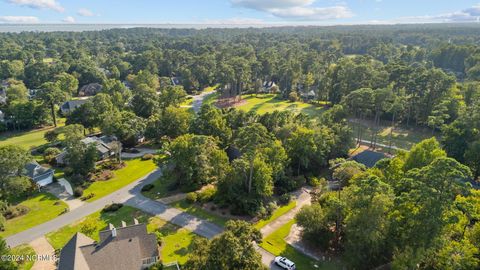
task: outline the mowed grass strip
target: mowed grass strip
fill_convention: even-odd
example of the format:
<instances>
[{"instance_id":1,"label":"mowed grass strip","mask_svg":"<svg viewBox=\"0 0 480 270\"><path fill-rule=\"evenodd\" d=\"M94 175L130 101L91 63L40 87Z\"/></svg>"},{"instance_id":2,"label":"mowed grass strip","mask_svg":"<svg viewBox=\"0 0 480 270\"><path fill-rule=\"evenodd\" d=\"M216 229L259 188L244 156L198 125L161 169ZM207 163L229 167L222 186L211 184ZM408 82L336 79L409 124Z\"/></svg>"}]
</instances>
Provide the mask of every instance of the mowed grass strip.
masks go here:
<instances>
[{"instance_id":1,"label":"mowed grass strip","mask_svg":"<svg viewBox=\"0 0 480 270\"><path fill-rule=\"evenodd\" d=\"M295 219L284 225L273 233L264 238L260 246L269 252L276 256L282 256L286 257L291 260L296 264L297 269L307 270L312 269L330 270L343 269L341 264L335 262L321 262L314 260L307 256L301 253L288 244L284 239L288 236L292 226L295 224Z\"/></svg>"},{"instance_id":2,"label":"mowed grass strip","mask_svg":"<svg viewBox=\"0 0 480 270\"><path fill-rule=\"evenodd\" d=\"M282 206L276 209L271 216L267 219L263 219L257 222L254 226L255 228L260 229L264 227L268 224L272 222L278 218L284 215L288 212L296 207L296 201L294 200L292 200L289 204Z\"/></svg>"},{"instance_id":3,"label":"mowed grass strip","mask_svg":"<svg viewBox=\"0 0 480 270\"><path fill-rule=\"evenodd\" d=\"M68 208L67 204L48 193L38 193L20 202L19 204L27 207L30 211L26 214L6 221L6 230L0 233L0 237L6 237L28 229L58 217L64 210Z\"/></svg>"},{"instance_id":4,"label":"mowed grass strip","mask_svg":"<svg viewBox=\"0 0 480 270\"><path fill-rule=\"evenodd\" d=\"M135 181L140 178L145 176L155 170L157 167L153 160L132 159L125 161L126 167L119 170L114 171L115 176L111 179L106 181L100 181L92 183L89 187L84 190L84 196L94 193L94 197L93 197L87 201L94 201L107 195Z\"/></svg>"}]
</instances>

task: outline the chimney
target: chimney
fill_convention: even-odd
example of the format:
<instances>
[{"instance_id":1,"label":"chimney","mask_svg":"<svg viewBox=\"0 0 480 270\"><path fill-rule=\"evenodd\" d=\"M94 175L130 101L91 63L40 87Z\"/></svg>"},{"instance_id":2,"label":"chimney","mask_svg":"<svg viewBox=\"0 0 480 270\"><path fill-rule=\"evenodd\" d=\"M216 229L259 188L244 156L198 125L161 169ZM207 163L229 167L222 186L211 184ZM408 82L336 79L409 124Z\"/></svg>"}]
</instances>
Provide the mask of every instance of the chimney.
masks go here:
<instances>
[{"instance_id":1,"label":"chimney","mask_svg":"<svg viewBox=\"0 0 480 270\"><path fill-rule=\"evenodd\" d=\"M109 230L113 230L115 228L113 224L109 223Z\"/></svg>"},{"instance_id":2,"label":"chimney","mask_svg":"<svg viewBox=\"0 0 480 270\"><path fill-rule=\"evenodd\" d=\"M134 219L134 225L138 225L139 223L137 219L135 217Z\"/></svg>"},{"instance_id":3,"label":"chimney","mask_svg":"<svg viewBox=\"0 0 480 270\"><path fill-rule=\"evenodd\" d=\"M123 227L127 227L127 226L126 222L122 220L121 222L122 226Z\"/></svg>"},{"instance_id":4,"label":"chimney","mask_svg":"<svg viewBox=\"0 0 480 270\"><path fill-rule=\"evenodd\" d=\"M111 231L113 239L114 238L117 236L117 232L116 228L113 228Z\"/></svg>"}]
</instances>

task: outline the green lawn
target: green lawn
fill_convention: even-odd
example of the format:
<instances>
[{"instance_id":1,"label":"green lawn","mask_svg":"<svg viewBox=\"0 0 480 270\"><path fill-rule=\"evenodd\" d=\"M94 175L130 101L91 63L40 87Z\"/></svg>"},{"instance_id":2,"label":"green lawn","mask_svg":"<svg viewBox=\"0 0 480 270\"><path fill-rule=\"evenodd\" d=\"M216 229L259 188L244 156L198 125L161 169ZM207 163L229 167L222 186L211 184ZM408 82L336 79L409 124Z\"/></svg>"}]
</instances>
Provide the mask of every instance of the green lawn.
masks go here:
<instances>
[{"instance_id":1,"label":"green lawn","mask_svg":"<svg viewBox=\"0 0 480 270\"><path fill-rule=\"evenodd\" d=\"M263 239L263 243L259 245L276 256L282 256L286 257L291 260L295 263L298 269L306 270L313 269L331 270L338 269L342 269L342 267L339 263L331 262L319 262L299 252L291 246L284 240L288 235L292 226L295 222L295 220L292 220L273 233ZM319 267L315 267L316 264Z\"/></svg>"},{"instance_id":2,"label":"green lawn","mask_svg":"<svg viewBox=\"0 0 480 270\"><path fill-rule=\"evenodd\" d=\"M68 206L63 202L52 195L47 193L39 193L19 203L25 206L30 209L27 214L13 219L7 220L6 225L6 230L0 233L0 237L6 237L28 229L53 219L59 216Z\"/></svg>"},{"instance_id":3,"label":"green lawn","mask_svg":"<svg viewBox=\"0 0 480 270\"><path fill-rule=\"evenodd\" d=\"M16 262L18 269L19 270L28 270L32 268L35 261L31 260L26 260L28 259L24 256L30 255L31 256L36 254L33 248L28 245L21 245L11 249L11 254L21 256L23 256L24 260L22 261Z\"/></svg>"},{"instance_id":4,"label":"green lawn","mask_svg":"<svg viewBox=\"0 0 480 270\"><path fill-rule=\"evenodd\" d=\"M143 223L147 223L147 228L149 232L159 231L163 236L161 251L161 260L166 263L177 261L180 263L185 263L187 259L191 242L197 236L188 230L182 229L157 217L153 217L135 208L127 206L123 206L119 211L111 213L103 213L100 211L92 214L72 224L66 226L54 232L47 234L46 238L55 249L61 249L71 238L74 234L81 231L82 226L87 223L92 223L97 225L93 230L85 234L94 240L99 240L99 232L107 228L109 223L117 227L121 225L121 221L125 221L129 225L133 223L133 217Z\"/></svg>"},{"instance_id":5,"label":"green lawn","mask_svg":"<svg viewBox=\"0 0 480 270\"><path fill-rule=\"evenodd\" d=\"M0 146L11 145L17 145L29 149L38 147L48 142L44 139L44 134L48 131L54 129L54 127L48 127L50 128L45 128L28 131L16 132L6 132L0 135ZM65 125L65 119L58 119L58 127Z\"/></svg>"},{"instance_id":6,"label":"green lawn","mask_svg":"<svg viewBox=\"0 0 480 270\"><path fill-rule=\"evenodd\" d=\"M228 219L214 214L207 211L203 209L199 206L195 204L189 204L186 200L182 200L171 204L171 206L181 210L192 215L202 219L213 223L218 225L224 228L226 221L227 223Z\"/></svg>"},{"instance_id":7,"label":"green lawn","mask_svg":"<svg viewBox=\"0 0 480 270\"><path fill-rule=\"evenodd\" d=\"M278 95L272 94L263 94L261 95L246 95L242 96L243 100L245 103L237 107L238 109L246 111L253 111L259 114L263 114L275 111L276 110L281 111L288 110L292 111L296 113L304 113L309 115L313 117L318 117L323 113L325 109L321 106L317 106L310 104L302 102L292 102L279 98Z\"/></svg>"},{"instance_id":8,"label":"green lawn","mask_svg":"<svg viewBox=\"0 0 480 270\"><path fill-rule=\"evenodd\" d=\"M163 175L157 180L153 183L154 187L152 190L148 191L142 192L143 195L151 199L156 200L167 196L172 195L176 192L178 192L172 186L174 185L175 181L172 177L169 177L165 175Z\"/></svg>"},{"instance_id":9,"label":"green lawn","mask_svg":"<svg viewBox=\"0 0 480 270\"><path fill-rule=\"evenodd\" d=\"M156 169L157 165L151 160L143 161L140 159L133 159L131 160L127 160L124 162L128 165L120 170L114 171L115 177L107 181L101 181L92 183L89 187L84 190L84 195L87 195L93 193L95 196L87 201L92 201L96 200L113 192L129 184L146 175Z\"/></svg>"},{"instance_id":10,"label":"green lawn","mask_svg":"<svg viewBox=\"0 0 480 270\"><path fill-rule=\"evenodd\" d=\"M265 226L291 210L296 207L296 201L294 200L292 200L289 204L282 206L275 210L271 216L267 219L261 220L257 222L254 226L255 228L260 229L264 227Z\"/></svg>"}]
</instances>

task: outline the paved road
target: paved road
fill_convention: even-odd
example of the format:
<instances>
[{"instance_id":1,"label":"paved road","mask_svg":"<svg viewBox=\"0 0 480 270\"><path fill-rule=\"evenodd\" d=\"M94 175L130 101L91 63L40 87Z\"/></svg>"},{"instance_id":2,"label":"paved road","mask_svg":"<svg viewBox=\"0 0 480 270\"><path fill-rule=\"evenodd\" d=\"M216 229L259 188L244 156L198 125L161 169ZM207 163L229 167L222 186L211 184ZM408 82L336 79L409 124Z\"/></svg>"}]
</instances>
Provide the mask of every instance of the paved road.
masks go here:
<instances>
[{"instance_id":1,"label":"paved road","mask_svg":"<svg viewBox=\"0 0 480 270\"><path fill-rule=\"evenodd\" d=\"M201 107L203 103L204 98L215 93L215 91L211 92L209 92L203 93L199 95L193 96L193 98L192 107L195 113L197 113L199 112Z\"/></svg>"}]
</instances>

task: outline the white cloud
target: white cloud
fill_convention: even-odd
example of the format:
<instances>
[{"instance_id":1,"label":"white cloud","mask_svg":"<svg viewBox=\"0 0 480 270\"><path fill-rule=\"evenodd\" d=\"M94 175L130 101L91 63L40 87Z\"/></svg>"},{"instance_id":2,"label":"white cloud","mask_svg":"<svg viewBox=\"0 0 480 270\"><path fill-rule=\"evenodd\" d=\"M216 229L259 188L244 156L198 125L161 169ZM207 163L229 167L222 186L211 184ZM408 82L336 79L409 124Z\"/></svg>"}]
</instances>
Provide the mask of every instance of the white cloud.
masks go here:
<instances>
[{"instance_id":1,"label":"white cloud","mask_svg":"<svg viewBox=\"0 0 480 270\"><path fill-rule=\"evenodd\" d=\"M10 3L22 6L26 6L31 8L40 9L50 9L55 11L62 12L65 10L56 0L6 0Z\"/></svg>"},{"instance_id":2,"label":"white cloud","mask_svg":"<svg viewBox=\"0 0 480 270\"><path fill-rule=\"evenodd\" d=\"M281 18L293 20L316 21L344 18L349 18L353 16L353 14L349 8L344 5L340 5L328 7L319 7L313 6L316 0L231 0L232 4L237 7L241 7L269 13L274 16Z\"/></svg>"},{"instance_id":3,"label":"white cloud","mask_svg":"<svg viewBox=\"0 0 480 270\"><path fill-rule=\"evenodd\" d=\"M467 22L480 22L480 4L475 6L459 11L448 13L433 15L415 16L407 17L403 17L395 19L388 21L376 21L373 23L444 23Z\"/></svg>"},{"instance_id":4,"label":"white cloud","mask_svg":"<svg viewBox=\"0 0 480 270\"><path fill-rule=\"evenodd\" d=\"M91 10L84 8L82 8L77 11L77 13L78 15L86 17L93 17L95 15Z\"/></svg>"},{"instance_id":5,"label":"white cloud","mask_svg":"<svg viewBox=\"0 0 480 270\"><path fill-rule=\"evenodd\" d=\"M76 21L74 17L70 16L67 17L62 20L64 23L75 23Z\"/></svg>"},{"instance_id":6,"label":"white cloud","mask_svg":"<svg viewBox=\"0 0 480 270\"><path fill-rule=\"evenodd\" d=\"M38 23L39 21L40 20L36 17L32 16L0 16L0 23L24 23L29 24Z\"/></svg>"}]
</instances>

